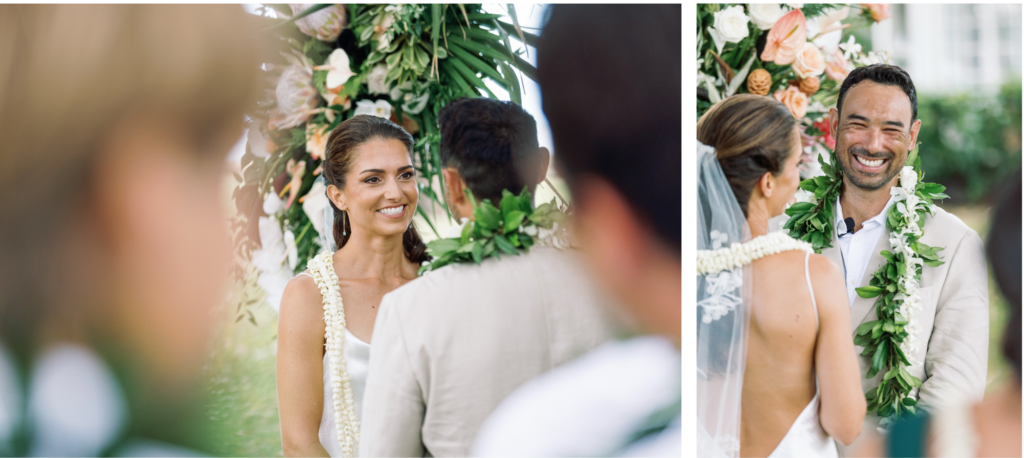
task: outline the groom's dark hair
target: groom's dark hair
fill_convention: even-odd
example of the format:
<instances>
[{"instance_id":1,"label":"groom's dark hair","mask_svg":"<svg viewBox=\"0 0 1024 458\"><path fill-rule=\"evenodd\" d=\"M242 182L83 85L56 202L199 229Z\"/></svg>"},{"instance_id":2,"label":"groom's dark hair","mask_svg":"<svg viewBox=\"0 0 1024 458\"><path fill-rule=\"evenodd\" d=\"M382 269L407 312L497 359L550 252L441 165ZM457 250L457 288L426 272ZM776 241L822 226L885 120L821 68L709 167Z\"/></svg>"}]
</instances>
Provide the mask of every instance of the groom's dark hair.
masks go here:
<instances>
[{"instance_id":1,"label":"groom's dark hair","mask_svg":"<svg viewBox=\"0 0 1024 458\"><path fill-rule=\"evenodd\" d=\"M914 84L909 74L898 66L885 64L874 64L854 69L845 79L841 86L837 103L837 111L840 119L845 96L849 89L862 81L867 80L884 85L896 86L902 89L911 102L912 114L911 123L917 119L917 96Z\"/></svg>"},{"instance_id":2,"label":"groom's dark hair","mask_svg":"<svg viewBox=\"0 0 1024 458\"><path fill-rule=\"evenodd\" d=\"M512 102L483 98L460 98L441 108L437 118L441 136L440 157L442 166L456 168L477 201L488 199L496 205L501 201L503 189L518 195L525 187L532 193L543 178L535 169L535 158L539 152L536 120L520 106Z\"/></svg>"}]
</instances>

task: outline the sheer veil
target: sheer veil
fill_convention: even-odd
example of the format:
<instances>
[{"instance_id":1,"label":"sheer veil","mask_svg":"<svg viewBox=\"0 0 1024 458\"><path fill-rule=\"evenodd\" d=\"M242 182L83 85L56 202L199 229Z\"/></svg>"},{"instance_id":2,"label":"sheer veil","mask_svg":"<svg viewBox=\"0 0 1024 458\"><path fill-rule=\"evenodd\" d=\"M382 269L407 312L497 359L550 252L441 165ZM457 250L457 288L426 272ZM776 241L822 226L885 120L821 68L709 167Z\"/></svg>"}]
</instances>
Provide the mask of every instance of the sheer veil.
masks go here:
<instances>
[{"instance_id":1,"label":"sheer veil","mask_svg":"<svg viewBox=\"0 0 1024 458\"><path fill-rule=\"evenodd\" d=\"M749 265L733 271L697 276L697 457L739 457L741 397L745 366L749 313L751 276ZM748 241L750 233L745 217L721 168L714 149L697 141L698 195L698 250L713 250Z\"/></svg>"}]
</instances>

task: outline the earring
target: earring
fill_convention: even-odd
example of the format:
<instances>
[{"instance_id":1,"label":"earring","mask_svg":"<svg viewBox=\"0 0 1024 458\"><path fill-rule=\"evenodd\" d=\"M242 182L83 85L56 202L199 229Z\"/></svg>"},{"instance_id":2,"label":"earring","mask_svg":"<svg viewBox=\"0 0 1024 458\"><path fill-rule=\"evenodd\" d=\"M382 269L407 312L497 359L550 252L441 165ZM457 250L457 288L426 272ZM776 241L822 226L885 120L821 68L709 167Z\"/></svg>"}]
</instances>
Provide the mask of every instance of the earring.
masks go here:
<instances>
[{"instance_id":1,"label":"earring","mask_svg":"<svg viewBox=\"0 0 1024 458\"><path fill-rule=\"evenodd\" d=\"M347 236L348 235L346 229L348 217L347 216L347 212L343 212L343 236Z\"/></svg>"}]
</instances>

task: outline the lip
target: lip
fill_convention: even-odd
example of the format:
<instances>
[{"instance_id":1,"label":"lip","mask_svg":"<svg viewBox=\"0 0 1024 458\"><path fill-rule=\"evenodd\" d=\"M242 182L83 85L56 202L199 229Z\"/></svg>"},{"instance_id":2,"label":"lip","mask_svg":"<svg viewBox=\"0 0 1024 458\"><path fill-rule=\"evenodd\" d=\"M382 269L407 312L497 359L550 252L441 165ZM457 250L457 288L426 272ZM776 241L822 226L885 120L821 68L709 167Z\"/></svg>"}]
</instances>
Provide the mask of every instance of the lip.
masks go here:
<instances>
[{"instance_id":1,"label":"lip","mask_svg":"<svg viewBox=\"0 0 1024 458\"><path fill-rule=\"evenodd\" d=\"M390 219L398 219L403 218L405 214L408 206L404 204L399 205L384 207L375 211L377 214ZM394 214L388 214L380 212L379 210L394 208L396 208L401 206L402 210L398 213Z\"/></svg>"},{"instance_id":2,"label":"lip","mask_svg":"<svg viewBox=\"0 0 1024 458\"><path fill-rule=\"evenodd\" d=\"M851 153L854 157L852 161L857 169L865 173L872 174L881 172L885 170L891 158L871 158ZM881 159L883 162L879 166L871 167L859 161L859 157L866 160L873 161Z\"/></svg>"}]
</instances>

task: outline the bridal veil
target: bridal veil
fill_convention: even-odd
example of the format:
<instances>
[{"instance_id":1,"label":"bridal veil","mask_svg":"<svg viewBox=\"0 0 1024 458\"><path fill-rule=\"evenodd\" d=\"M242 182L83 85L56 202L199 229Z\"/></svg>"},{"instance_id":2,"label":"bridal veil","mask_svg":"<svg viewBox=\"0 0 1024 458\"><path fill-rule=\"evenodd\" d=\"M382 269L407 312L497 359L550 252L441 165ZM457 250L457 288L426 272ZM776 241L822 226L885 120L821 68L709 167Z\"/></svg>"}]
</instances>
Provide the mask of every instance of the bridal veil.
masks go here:
<instances>
[{"instance_id":1,"label":"bridal veil","mask_svg":"<svg viewBox=\"0 0 1024 458\"><path fill-rule=\"evenodd\" d=\"M745 366L750 303L750 265L735 270L697 276L697 457L739 457L741 397ZM721 168L714 149L697 141L698 192L698 250L713 250L748 241L750 237L750 231L743 213Z\"/></svg>"}]
</instances>

